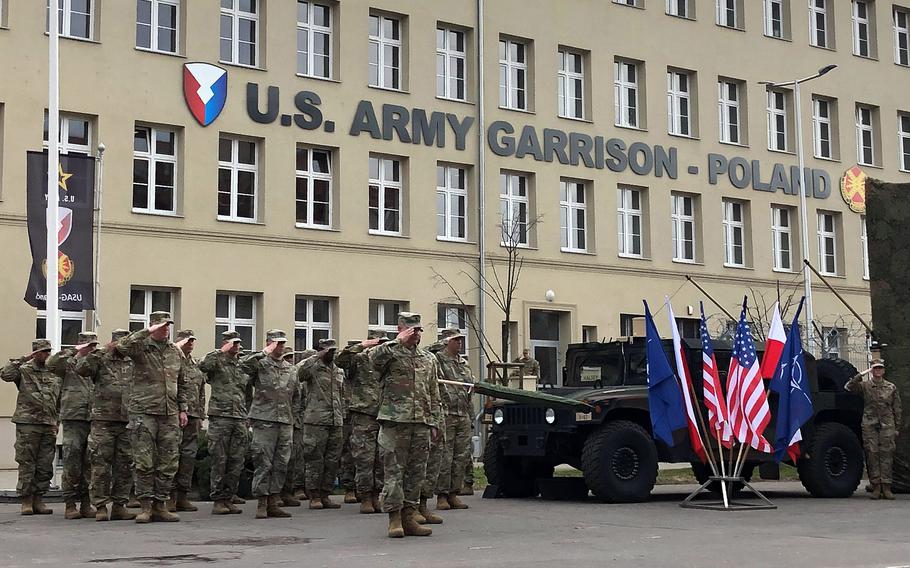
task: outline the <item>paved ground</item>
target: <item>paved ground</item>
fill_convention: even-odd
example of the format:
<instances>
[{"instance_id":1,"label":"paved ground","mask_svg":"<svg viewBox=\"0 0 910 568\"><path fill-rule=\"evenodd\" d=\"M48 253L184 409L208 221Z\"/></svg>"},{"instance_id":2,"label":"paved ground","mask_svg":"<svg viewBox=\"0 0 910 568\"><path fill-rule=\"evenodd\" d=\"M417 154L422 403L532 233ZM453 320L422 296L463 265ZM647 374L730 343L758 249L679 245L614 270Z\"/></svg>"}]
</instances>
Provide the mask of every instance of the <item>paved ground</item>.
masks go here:
<instances>
[{"instance_id":1,"label":"paved ground","mask_svg":"<svg viewBox=\"0 0 910 568\"><path fill-rule=\"evenodd\" d=\"M211 517L206 506L198 513L186 514L181 523L141 525L127 522L64 521L60 503L52 517L20 517L14 504L0 504L0 566L179 566L212 565L239 567L286 565L361 567L528 567L567 568L571 566L698 567L731 566L910 567L910 496L899 496L895 502L872 502L862 492L847 500L812 500L797 483L758 483L780 508L772 511L720 512L681 509L678 505L690 488L683 486L658 487L651 502L632 505L608 505L595 502L560 502L533 500L483 500L478 496L465 498L472 510L443 513L446 524L435 527L431 538L386 539L386 516L360 516L352 504L337 511L311 511L297 508L293 519L255 520L249 503L243 516Z\"/></svg>"}]
</instances>

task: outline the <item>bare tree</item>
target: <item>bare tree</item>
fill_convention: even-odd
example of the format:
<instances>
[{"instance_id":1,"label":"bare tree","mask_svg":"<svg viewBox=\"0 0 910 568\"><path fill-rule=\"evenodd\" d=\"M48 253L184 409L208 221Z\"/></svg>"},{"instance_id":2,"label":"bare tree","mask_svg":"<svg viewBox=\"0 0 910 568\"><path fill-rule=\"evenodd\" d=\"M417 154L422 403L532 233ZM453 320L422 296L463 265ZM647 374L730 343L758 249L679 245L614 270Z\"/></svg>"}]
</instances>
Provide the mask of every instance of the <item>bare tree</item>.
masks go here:
<instances>
[{"instance_id":1,"label":"bare tree","mask_svg":"<svg viewBox=\"0 0 910 568\"><path fill-rule=\"evenodd\" d=\"M785 320L788 312L793 305L796 294L796 288L792 287L782 290L778 288L776 295L771 301L767 298L765 292L749 286L749 304L747 308L747 319L752 323L751 327L753 338L764 343L770 330L773 314L772 310L774 302L780 301L781 320Z\"/></svg>"}]
</instances>

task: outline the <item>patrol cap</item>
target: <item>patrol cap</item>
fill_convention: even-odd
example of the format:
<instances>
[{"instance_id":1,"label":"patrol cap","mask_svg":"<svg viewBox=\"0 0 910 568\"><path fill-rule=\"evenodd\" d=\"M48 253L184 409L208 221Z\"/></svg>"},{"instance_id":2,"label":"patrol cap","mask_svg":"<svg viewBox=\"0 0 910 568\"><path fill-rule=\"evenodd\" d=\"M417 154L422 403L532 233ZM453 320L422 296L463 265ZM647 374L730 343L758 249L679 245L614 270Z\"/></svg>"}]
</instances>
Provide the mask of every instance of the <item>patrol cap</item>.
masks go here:
<instances>
[{"instance_id":1,"label":"patrol cap","mask_svg":"<svg viewBox=\"0 0 910 568\"><path fill-rule=\"evenodd\" d=\"M232 330L222 332L221 337L223 343L232 342L238 343L243 341L242 340L238 331Z\"/></svg>"},{"instance_id":2,"label":"patrol cap","mask_svg":"<svg viewBox=\"0 0 910 568\"><path fill-rule=\"evenodd\" d=\"M286 334L283 330L277 329L271 329L266 332L266 342L287 342Z\"/></svg>"},{"instance_id":3,"label":"patrol cap","mask_svg":"<svg viewBox=\"0 0 910 568\"><path fill-rule=\"evenodd\" d=\"M359 340L349 340L346 342L346 346L349 347L360 344L362 342Z\"/></svg>"},{"instance_id":4,"label":"patrol cap","mask_svg":"<svg viewBox=\"0 0 910 568\"><path fill-rule=\"evenodd\" d=\"M300 358L301 362L302 361L316 354L316 350L310 349L306 349L306 350L299 352Z\"/></svg>"},{"instance_id":5,"label":"patrol cap","mask_svg":"<svg viewBox=\"0 0 910 568\"><path fill-rule=\"evenodd\" d=\"M336 340L332 339L320 339L317 344L317 346L320 351L323 350L337 349L337 344Z\"/></svg>"},{"instance_id":6,"label":"patrol cap","mask_svg":"<svg viewBox=\"0 0 910 568\"><path fill-rule=\"evenodd\" d=\"M96 333L92 332L82 332L78 334L76 345L76 349L81 349L88 346L93 344L97 345L99 342Z\"/></svg>"},{"instance_id":7,"label":"patrol cap","mask_svg":"<svg viewBox=\"0 0 910 568\"><path fill-rule=\"evenodd\" d=\"M196 338L192 329L186 329L184 330L179 330L176 335L177 341L188 340L195 340Z\"/></svg>"},{"instance_id":8,"label":"patrol cap","mask_svg":"<svg viewBox=\"0 0 910 568\"><path fill-rule=\"evenodd\" d=\"M46 339L35 339L32 343L32 354L43 351L48 351L48 352L52 350L52 346L50 341Z\"/></svg>"},{"instance_id":9,"label":"patrol cap","mask_svg":"<svg viewBox=\"0 0 910 568\"><path fill-rule=\"evenodd\" d=\"M170 324L175 324L170 312L164 311L155 311L150 314L149 319L150 325L154 325L166 322Z\"/></svg>"},{"instance_id":10,"label":"patrol cap","mask_svg":"<svg viewBox=\"0 0 910 568\"><path fill-rule=\"evenodd\" d=\"M125 337L131 333L128 330L119 328L112 331L111 338L112 341L118 341L124 337Z\"/></svg>"},{"instance_id":11,"label":"patrol cap","mask_svg":"<svg viewBox=\"0 0 910 568\"><path fill-rule=\"evenodd\" d=\"M440 340L444 343L448 343L452 339L462 339L466 337L459 329L455 328L448 328L442 331Z\"/></svg>"},{"instance_id":12,"label":"patrol cap","mask_svg":"<svg viewBox=\"0 0 910 568\"><path fill-rule=\"evenodd\" d=\"M885 368L885 363L883 359L877 358L872 360L871 368Z\"/></svg>"},{"instance_id":13,"label":"patrol cap","mask_svg":"<svg viewBox=\"0 0 910 568\"><path fill-rule=\"evenodd\" d=\"M421 315L417 313L407 312L400 312L398 315L398 325L407 328L415 328L422 330L423 328L421 322Z\"/></svg>"},{"instance_id":14,"label":"patrol cap","mask_svg":"<svg viewBox=\"0 0 910 568\"><path fill-rule=\"evenodd\" d=\"M368 329L367 339L380 339L387 338L386 332L380 329Z\"/></svg>"},{"instance_id":15,"label":"patrol cap","mask_svg":"<svg viewBox=\"0 0 910 568\"><path fill-rule=\"evenodd\" d=\"M285 346L283 350L282 358L287 358L292 356L296 353L295 352L294 348L289 346Z\"/></svg>"}]
</instances>

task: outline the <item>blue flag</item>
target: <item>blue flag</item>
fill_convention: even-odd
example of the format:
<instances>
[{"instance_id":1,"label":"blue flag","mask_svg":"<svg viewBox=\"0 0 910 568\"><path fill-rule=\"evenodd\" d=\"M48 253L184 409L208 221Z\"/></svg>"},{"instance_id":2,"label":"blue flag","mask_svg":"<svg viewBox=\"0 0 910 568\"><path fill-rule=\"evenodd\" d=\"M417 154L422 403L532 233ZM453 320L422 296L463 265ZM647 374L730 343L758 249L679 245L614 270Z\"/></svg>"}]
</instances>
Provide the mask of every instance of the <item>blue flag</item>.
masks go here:
<instances>
[{"instance_id":1,"label":"blue flag","mask_svg":"<svg viewBox=\"0 0 910 568\"><path fill-rule=\"evenodd\" d=\"M645 300L644 305L645 309L647 344L648 400L651 420L654 437L664 442L671 447L675 446L673 431L688 428L679 384L665 352L648 306Z\"/></svg>"},{"instance_id":2,"label":"blue flag","mask_svg":"<svg viewBox=\"0 0 910 568\"><path fill-rule=\"evenodd\" d=\"M774 446L775 460L781 462L787 453L795 463L801 453L799 443L802 439L801 428L812 416L814 412L810 394L810 387L805 368L804 353L801 341L799 318L805 297L800 303L792 324L777 368L772 379L770 388L779 395L779 400L776 424L776 434Z\"/></svg>"}]
</instances>

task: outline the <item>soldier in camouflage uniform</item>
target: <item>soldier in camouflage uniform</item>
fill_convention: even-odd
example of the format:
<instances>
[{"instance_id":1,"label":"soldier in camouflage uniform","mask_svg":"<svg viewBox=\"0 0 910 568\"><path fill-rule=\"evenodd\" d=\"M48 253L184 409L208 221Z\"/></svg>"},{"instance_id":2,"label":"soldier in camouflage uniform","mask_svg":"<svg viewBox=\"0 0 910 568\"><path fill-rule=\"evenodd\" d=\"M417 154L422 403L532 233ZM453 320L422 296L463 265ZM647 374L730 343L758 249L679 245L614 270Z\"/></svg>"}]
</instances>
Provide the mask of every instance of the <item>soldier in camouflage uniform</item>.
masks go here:
<instances>
[{"instance_id":1,"label":"soldier in camouflage uniform","mask_svg":"<svg viewBox=\"0 0 910 568\"><path fill-rule=\"evenodd\" d=\"M419 503L415 519L420 524L443 524L442 517L430 511L427 505L428 500L432 499L435 493L437 481L444 458L447 435L445 427L446 423L445 418L449 401L446 393L440 385L436 385L440 395L437 412L440 418L438 424L438 435L430 441L425 477L421 487ZM440 340L428 346L427 351L433 355L442 350L444 345ZM440 366L437 378L442 378L442 371Z\"/></svg>"},{"instance_id":2,"label":"soldier in camouflage uniform","mask_svg":"<svg viewBox=\"0 0 910 568\"><path fill-rule=\"evenodd\" d=\"M284 358L286 354L285 346L287 341L283 331L271 329L265 350L245 357L240 366L249 377L253 390L253 398L249 413L253 434L251 445L255 470L252 485L252 494L259 499L255 518L278 517L290 517L291 515L279 507L279 495L286 481L287 467L291 454L293 434L293 412L297 405L300 392L293 364ZM287 348L292 355L293 348Z\"/></svg>"},{"instance_id":3,"label":"soldier in camouflage uniform","mask_svg":"<svg viewBox=\"0 0 910 568\"><path fill-rule=\"evenodd\" d=\"M210 492L213 503L212 514L237 514L243 512L234 503L248 447L249 378L242 370L238 356L241 349L241 341L238 331L227 331L222 333L222 348L206 355L199 366L211 388L208 409L209 421L207 435L210 464Z\"/></svg>"},{"instance_id":4,"label":"soldier in camouflage uniform","mask_svg":"<svg viewBox=\"0 0 910 568\"><path fill-rule=\"evenodd\" d=\"M436 484L437 510L460 509L468 509L467 505L457 497L464 484L465 464L471 462L471 437L472 429L471 412L473 407L471 397L472 392L469 388L446 384L440 386L440 395L445 401L446 439L440 471ZM466 383L475 383L471 369L460 353L465 337L459 329L444 329L442 341L445 347L436 354L444 379Z\"/></svg>"},{"instance_id":5,"label":"soldier in camouflage uniform","mask_svg":"<svg viewBox=\"0 0 910 568\"><path fill-rule=\"evenodd\" d=\"M18 359L13 359L0 370L0 378L6 382L14 382L18 391L16 407L11 421L16 425L15 458L18 465L17 493L21 500L21 515L50 514L54 512L43 504L43 495L47 492L52 478L59 409L59 402L62 385L61 379L44 365L51 353L51 343L43 338L32 341L32 353Z\"/></svg>"},{"instance_id":6,"label":"soldier in camouflage uniform","mask_svg":"<svg viewBox=\"0 0 910 568\"><path fill-rule=\"evenodd\" d=\"M872 489L871 499L895 499L891 490L892 476L892 466L896 437L901 428L902 412L901 401L899 392L894 384L884 379L885 368L883 359L874 359L870 369L851 378L844 387L847 391L863 395L865 403L862 425L862 432L869 478ZM870 371L873 377L869 380L863 380L863 376Z\"/></svg>"},{"instance_id":7,"label":"soldier in camouflage uniform","mask_svg":"<svg viewBox=\"0 0 910 568\"><path fill-rule=\"evenodd\" d=\"M176 334L177 344L184 356L183 363L183 383L179 386L187 392L183 403L179 406L181 431L180 456L178 468L174 483L176 492L168 503L168 510L172 512L181 511L193 512L199 509L187 499L187 494L191 489L198 445L198 435L202 425L205 409L205 375L199 368L199 363L192 355L196 339L192 330L180 330Z\"/></svg>"},{"instance_id":8,"label":"soldier in camouflage uniform","mask_svg":"<svg viewBox=\"0 0 910 568\"><path fill-rule=\"evenodd\" d=\"M169 312L157 311L149 315L150 327L130 334L117 342L116 349L133 360L134 365L129 404L131 443L134 466L135 489L141 504L141 511L135 518L136 523L147 523L151 521L175 522L180 520L177 515L168 511L165 504L173 488L173 479L179 464L180 427L178 413L179 406L185 402L186 391L177 387L183 380L183 354L168 338L173 321Z\"/></svg>"},{"instance_id":9,"label":"soldier in camouflage uniform","mask_svg":"<svg viewBox=\"0 0 910 568\"><path fill-rule=\"evenodd\" d=\"M533 376L540 380L540 363L530 355L531 351L527 348L525 348L522 353L521 357L515 359L513 363L520 363L525 366L512 372L512 379L521 379L526 376ZM508 386L507 381L503 385Z\"/></svg>"},{"instance_id":10,"label":"soldier in camouflage uniform","mask_svg":"<svg viewBox=\"0 0 910 568\"><path fill-rule=\"evenodd\" d=\"M76 347L68 347L53 355L46 361L47 368L58 375L63 381L60 416L63 430L63 466L62 485L65 508L65 519L95 518L96 511L91 507L89 493L89 482L91 467L89 458L88 441L91 425L91 412L93 385L90 378L82 376L75 372L76 352L84 349L94 348L98 343L96 334L89 332L79 333ZM80 509L76 507L76 501L80 501Z\"/></svg>"},{"instance_id":11,"label":"soldier in camouflage uniform","mask_svg":"<svg viewBox=\"0 0 910 568\"><path fill-rule=\"evenodd\" d=\"M338 509L340 505L331 501L330 497L339 465L343 442L343 409L342 392L345 373L335 364L336 342L332 338L318 341L316 355L306 360L298 371L298 378L307 394L305 405L303 443L306 466L306 489L310 499L309 509Z\"/></svg>"},{"instance_id":12,"label":"soldier in camouflage uniform","mask_svg":"<svg viewBox=\"0 0 910 568\"><path fill-rule=\"evenodd\" d=\"M425 536L432 534L432 529L419 525L415 517L422 485L425 478L430 441L438 436L440 402L437 379L439 371L435 356L419 346L422 329L420 314L401 312L398 317L399 334L394 340L375 347L371 353L375 378L381 383L382 387L378 417L380 428L378 439L384 466L384 485L381 498L384 511L389 514L388 537L400 538L406 535Z\"/></svg>"},{"instance_id":13,"label":"soldier in camouflage uniform","mask_svg":"<svg viewBox=\"0 0 910 568\"><path fill-rule=\"evenodd\" d=\"M344 492L344 503L349 504L358 503L358 499L356 494L355 467L351 447L351 442L352 426L350 422L350 417L349 408L351 397L351 387L349 381L345 380L342 393L343 415L343 429L342 438L343 442L341 453L340 464L338 474L339 483ZM346 378L348 370L341 366ZM349 345L360 342L357 341L353 342L349 342Z\"/></svg>"},{"instance_id":14,"label":"soldier in camouflage uniform","mask_svg":"<svg viewBox=\"0 0 910 568\"><path fill-rule=\"evenodd\" d=\"M301 506L300 498L308 499L305 489L303 446L303 419L305 411L306 393L304 384L299 384L301 391L297 406L294 410L294 425L291 458L289 462L286 480L281 495L282 506ZM304 361L316 353L316 350L308 349L298 353L301 359L295 366L294 374L298 377L298 372Z\"/></svg>"},{"instance_id":15,"label":"soldier in camouflage uniform","mask_svg":"<svg viewBox=\"0 0 910 568\"><path fill-rule=\"evenodd\" d=\"M91 351L85 350L77 352L75 370L80 375L88 378L95 384L91 415L91 432L89 436L89 451L91 466L91 497L96 509L95 519L99 521L118 520L132 520L137 515L127 511L126 506L132 481L130 435L127 426L129 419L127 409L129 391L133 373L132 361L115 350L115 343L130 333L125 330L119 329L112 332L111 342L101 349ZM108 515L107 504L113 504Z\"/></svg>"},{"instance_id":16,"label":"soldier in camouflage uniform","mask_svg":"<svg viewBox=\"0 0 910 568\"><path fill-rule=\"evenodd\" d=\"M372 349L388 340L383 330L370 330L366 341L347 346L336 356L336 364L345 369L345 384L349 386L351 397L348 407L351 430L350 441L352 457L355 469L355 489L361 503L360 512L365 514L380 513L381 509L379 498L383 480L383 468L378 446L379 423L376 418L379 408L381 385L374 378L370 354Z\"/></svg>"}]
</instances>

